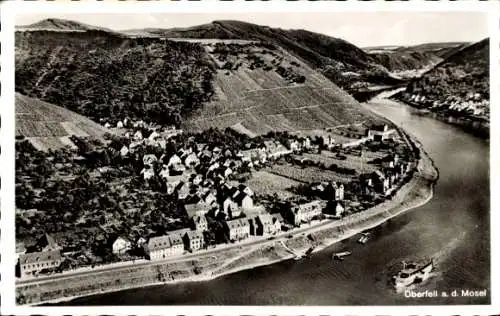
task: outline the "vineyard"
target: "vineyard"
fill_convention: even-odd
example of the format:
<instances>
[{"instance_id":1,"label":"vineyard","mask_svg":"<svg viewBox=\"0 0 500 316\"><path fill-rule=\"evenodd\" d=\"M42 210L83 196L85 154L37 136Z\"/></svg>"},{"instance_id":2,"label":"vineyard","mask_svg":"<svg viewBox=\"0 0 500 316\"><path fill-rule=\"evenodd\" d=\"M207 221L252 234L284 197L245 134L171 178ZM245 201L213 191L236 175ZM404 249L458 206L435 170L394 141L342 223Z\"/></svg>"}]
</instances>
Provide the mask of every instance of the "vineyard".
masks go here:
<instances>
[{"instance_id":1,"label":"vineyard","mask_svg":"<svg viewBox=\"0 0 500 316\"><path fill-rule=\"evenodd\" d=\"M250 136L266 133L273 130L293 131L314 129L373 120L373 118L360 110L356 101L330 81L297 58L280 49L267 49L255 43L239 45L213 44L203 46L217 67L214 79L214 95L211 101L195 112L182 124L185 129L196 131L212 127L224 128L231 127ZM295 78L305 77L303 82Z\"/></svg>"},{"instance_id":2,"label":"vineyard","mask_svg":"<svg viewBox=\"0 0 500 316\"><path fill-rule=\"evenodd\" d=\"M88 136L100 139L108 130L96 123L84 117L66 109L32 98L17 93L15 97L16 127L16 136L23 136L29 139L36 148L41 150L54 149L62 147L67 145L71 146L72 144L68 137L74 135L83 137Z\"/></svg>"}]
</instances>

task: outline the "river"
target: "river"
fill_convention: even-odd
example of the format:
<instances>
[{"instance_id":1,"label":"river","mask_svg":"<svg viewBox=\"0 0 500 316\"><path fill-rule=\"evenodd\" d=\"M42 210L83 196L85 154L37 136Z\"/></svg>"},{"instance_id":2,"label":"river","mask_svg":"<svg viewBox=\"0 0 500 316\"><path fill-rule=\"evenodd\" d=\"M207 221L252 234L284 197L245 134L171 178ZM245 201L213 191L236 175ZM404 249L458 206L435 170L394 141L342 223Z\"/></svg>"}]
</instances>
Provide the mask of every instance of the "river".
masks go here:
<instances>
[{"instance_id":1,"label":"river","mask_svg":"<svg viewBox=\"0 0 500 316\"><path fill-rule=\"evenodd\" d=\"M489 158L489 143L458 128L429 117L418 115L417 111L406 105L385 99L377 98L366 104L374 111L394 121L419 140L434 161L440 173L433 199L426 204L394 218L374 229L372 239L365 245L356 244L356 238L348 239L313 255L310 260L295 261L291 260L228 275L211 281L157 286L128 290L76 299L63 305L198 305L363 305L446 304L489 304L490 293ZM422 289L450 292L455 289L487 290L488 297L466 297L408 298L391 290L387 283L388 276L399 266L402 260L422 259L433 258L436 263L435 275L422 285ZM340 263L331 261L331 251L351 249L353 254Z\"/></svg>"}]
</instances>

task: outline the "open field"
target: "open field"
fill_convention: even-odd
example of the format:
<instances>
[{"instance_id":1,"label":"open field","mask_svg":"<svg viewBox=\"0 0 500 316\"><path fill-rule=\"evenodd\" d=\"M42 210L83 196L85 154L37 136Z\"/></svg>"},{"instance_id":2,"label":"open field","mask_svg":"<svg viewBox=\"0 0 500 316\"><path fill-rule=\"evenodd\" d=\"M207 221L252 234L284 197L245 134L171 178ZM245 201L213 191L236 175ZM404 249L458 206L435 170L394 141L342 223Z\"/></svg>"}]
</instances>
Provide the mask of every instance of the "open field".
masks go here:
<instances>
[{"instance_id":1,"label":"open field","mask_svg":"<svg viewBox=\"0 0 500 316\"><path fill-rule=\"evenodd\" d=\"M106 128L80 115L61 107L16 93L15 100L16 124L16 136L23 136L30 140L33 145L39 150L55 149L72 144L68 137L72 135L80 136L84 137L89 136L95 138L101 139L104 134L109 132Z\"/></svg>"},{"instance_id":2,"label":"open field","mask_svg":"<svg viewBox=\"0 0 500 316\"><path fill-rule=\"evenodd\" d=\"M385 154L378 152L364 151L362 157L354 155L344 154L348 159L342 160L335 157L336 153L327 150L323 150L320 154L308 153L304 153L296 156L297 158L302 157L307 158L311 160L323 163L327 165L335 164L340 167L354 169L359 173L370 173L378 169L377 165L373 164L369 164L369 162L377 158L381 158Z\"/></svg>"},{"instance_id":3,"label":"open field","mask_svg":"<svg viewBox=\"0 0 500 316\"><path fill-rule=\"evenodd\" d=\"M334 172L335 171L325 170L314 167L301 167L296 165L288 164L276 164L271 167L265 169L271 173L285 177L300 182L312 183L323 182L337 181L342 182L346 182L352 179L347 175Z\"/></svg>"},{"instance_id":4,"label":"open field","mask_svg":"<svg viewBox=\"0 0 500 316\"><path fill-rule=\"evenodd\" d=\"M272 195L276 193L280 199L285 199L295 194L286 190L297 185L301 183L300 182L268 172L268 171L263 170L253 172L251 178L245 183L250 187L258 194L270 194Z\"/></svg>"}]
</instances>

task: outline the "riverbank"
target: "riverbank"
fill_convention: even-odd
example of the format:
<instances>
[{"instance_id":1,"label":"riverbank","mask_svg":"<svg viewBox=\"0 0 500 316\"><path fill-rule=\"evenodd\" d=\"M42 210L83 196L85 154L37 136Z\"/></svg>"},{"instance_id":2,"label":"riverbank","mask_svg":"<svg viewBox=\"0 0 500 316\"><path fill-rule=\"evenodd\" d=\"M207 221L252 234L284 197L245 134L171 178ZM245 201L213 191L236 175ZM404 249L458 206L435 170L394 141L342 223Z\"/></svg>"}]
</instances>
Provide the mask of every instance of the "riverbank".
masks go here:
<instances>
[{"instance_id":1,"label":"riverbank","mask_svg":"<svg viewBox=\"0 0 500 316\"><path fill-rule=\"evenodd\" d=\"M456 126L469 133L475 136L485 139L489 139L490 135L489 128L490 130L490 123L483 119L478 119L461 115L455 115L448 113L443 113L438 110L433 109L428 107L405 99L401 97L399 93L396 93L389 98L389 99L406 104L419 111L419 114L423 115L427 115L446 123Z\"/></svg>"}]
</instances>

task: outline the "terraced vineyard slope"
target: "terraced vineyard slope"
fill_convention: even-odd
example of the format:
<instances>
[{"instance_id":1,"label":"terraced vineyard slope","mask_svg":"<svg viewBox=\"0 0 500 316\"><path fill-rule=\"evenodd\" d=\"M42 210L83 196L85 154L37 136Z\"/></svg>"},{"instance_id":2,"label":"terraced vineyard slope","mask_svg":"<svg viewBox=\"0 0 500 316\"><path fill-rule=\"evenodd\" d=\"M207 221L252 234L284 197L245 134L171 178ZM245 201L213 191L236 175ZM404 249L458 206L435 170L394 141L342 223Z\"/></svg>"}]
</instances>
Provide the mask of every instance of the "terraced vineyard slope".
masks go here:
<instances>
[{"instance_id":1,"label":"terraced vineyard slope","mask_svg":"<svg viewBox=\"0 0 500 316\"><path fill-rule=\"evenodd\" d=\"M184 123L184 128L190 130L201 130L213 127L231 127L250 136L266 133L272 130L284 130L288 131L305 130L336 126L345 124L376 121L371 114L363 110L356 100L325 77L283 49L275 46L250 42L212 41L200 41L216 66L214 85L215 93L211 101L192 113Z\"/></svg>"},{"instance_id":2,"label":"terraced vineyard slope","mask_svg":"<svg viewBox=\"0 0 500 316\"><path fill-rule=\"evenodd\" d=\"M110 132L106 128L80 115L61 107L16 93L15 98L16 128L16 137L24 137L30 141L37 149L41 150L56 149L65 146L74 146L69 137L73 135L83 137L90 137L102 140L103 134Z\"/></svg>"}]
</instances>

